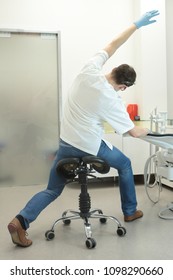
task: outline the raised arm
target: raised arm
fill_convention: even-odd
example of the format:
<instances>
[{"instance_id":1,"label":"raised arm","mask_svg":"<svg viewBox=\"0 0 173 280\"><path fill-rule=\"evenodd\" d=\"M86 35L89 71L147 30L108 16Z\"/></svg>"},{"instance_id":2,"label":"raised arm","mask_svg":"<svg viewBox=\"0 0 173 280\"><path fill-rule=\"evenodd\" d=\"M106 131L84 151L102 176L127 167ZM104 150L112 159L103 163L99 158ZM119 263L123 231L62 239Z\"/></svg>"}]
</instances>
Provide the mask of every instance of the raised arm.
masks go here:
<instances>
[{"instance_id":1,"label":"raised arm","mask_svg":"<svg viewBox=\"0 0 173 280\"><path fill-rule=\"evenodd\" d=\"M126 42L131 35L135 32L137 28L135 24L133 24L124 31L112 40L104 49L108 54L110 58L114 53L115 53L118 48Z\"/></svg>"},{"instance_id":2,"label":"raised arm","mask_svg":"<svg viewBox=\"0 0 173 280\"><path fill-rule=\"evenodd\" d=\"M110 58L114 53L115 53L117 49L127 41L135 31L143 26L145 26L153 23L157 21L155 20L149 20L155 16L159 15L159 14L158 10L154 10L144 14L140 19L136 21L132 24L125 30L112 40L104 49L108 54Z\"/></svg>"}]
</instances>

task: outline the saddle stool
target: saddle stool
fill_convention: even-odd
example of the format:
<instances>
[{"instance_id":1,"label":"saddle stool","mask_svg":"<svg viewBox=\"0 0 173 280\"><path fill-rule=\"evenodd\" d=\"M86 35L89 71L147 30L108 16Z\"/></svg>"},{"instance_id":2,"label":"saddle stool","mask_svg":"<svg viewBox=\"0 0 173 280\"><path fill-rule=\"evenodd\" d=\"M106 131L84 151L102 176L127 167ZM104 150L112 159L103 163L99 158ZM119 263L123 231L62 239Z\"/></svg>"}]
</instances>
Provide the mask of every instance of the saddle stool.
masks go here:
<instances>
[{"instance_id":1,"label":"saddle stool","mask_svg":"<svg viewBox=\"0 0 173 280\"><path fill-rule=\"evenodd\" d=\"M56 168L57 171L62 173L66 179L70 180L70 182L77 181L81 186L80 190L79 199L79 211L69 209L63 212L62 217L56 220L50 230L46 231L45 236L47 240L52 240L55 236L54 230L56 225L61 221L66 225L69 225L71 222L71 220L79 219L83 219L86 238L87 238L85 243L87 248L91 249L96 246L96 242L94 238L92 238L92 234L91 225L89 221L90 218L98 218L102 224L106 223L107 219L113 220L118 226L116 233L120 236L124 236L126 233L126 229L120 225L122 224L115 218L116 217L104 215L101 209L96 209L90 210L91 206L91 201L87 186L88 176L95 177L91 174L96 171L103 174L108 173L110 168L108 164L104 161L98 157L94 156L86 156L82 158L66 158L59 161ZM77 177L77 179L74 178Z\"/></svg>"}]
</instances>

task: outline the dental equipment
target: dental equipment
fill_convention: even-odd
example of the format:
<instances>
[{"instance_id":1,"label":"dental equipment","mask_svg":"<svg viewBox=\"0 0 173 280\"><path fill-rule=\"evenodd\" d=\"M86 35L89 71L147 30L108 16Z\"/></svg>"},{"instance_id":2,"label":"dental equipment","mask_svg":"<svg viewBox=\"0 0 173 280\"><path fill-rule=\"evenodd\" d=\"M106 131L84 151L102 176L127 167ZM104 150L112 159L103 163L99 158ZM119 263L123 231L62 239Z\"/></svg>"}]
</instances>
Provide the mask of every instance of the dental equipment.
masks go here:
<instances>
[{"instance_id":1,"label":"dental equipment","mask_svg":"<svg viewBox=\"0 0 173 280\"><path fill-rule=\"evenodd\" d=\"M162 183L163 179L169 180L170 182L173 181L173 134L166 134L167 124L167 112L158 112L157 107L150 113L150 129L151 133L144 137L142 139L150 143L150 156L146 162L144 169L144 181L146 192L148 197L153 203L157 203L160 197L160 193L162 189ZM159 217L166 219L173 219L170 215L166 216L164 214L167 210L169 214L173 211L173 201L168 206L160 211ZM151 192L158 187L156 200L151 198ZM150 184L152 175L150 174L154 175L154 182ZM155 146L155 151L153 154L153 146ZM148 193L150 189L150 194Z\"/></svg>"},{"instance_id":2,"label":"dental equipment","mask_svg":"<svg viewBox=\"0 0 173 280\"><path fill-rule=\"evenodd\" d=\"M167 112L158 112L157 107L150 113L150 130L153 131L157 132L158 133L164 134L166 132L167 118Z\"/></svg>"},{"instance_id":3,"label":"dental equipment","mask_svg":"<svg viewBox=\"0 0 173 280\"><path fill-rule=\"evenodd\" d=\"M146 189L147 194L149 198L153 203L157 203L159 199L160 195L161 187L162 187L161 180L163 178L165 178L171 181L173 181L173 134L168 134L152 133L140 138L156 146L156 150L155 154L151 155L147 161L145 165L144 172L144 181ZM171 202L168 206L160 211L159 216L160 218L167 219L173 219L170 215L165 216L164 214L167 210L169 213L169 215L172 211L173 214L173 202ZM158 186L159 196L158 194L158 199L155 200L151 199L150 194L149 196L148 188L153 188L154 186ZM148 172L149 166L151 170L151 162L153 159L154 167L155 181L151 186L150 183L150 178L151 172L148 177Z\"/></svg>"},{"instance_id":4,"label":"dental equipment","mask_svg":"<svg viewBox=\"0 0 173 280\"><path fill-rule=\"evenodd\" d=\"M157 173L157 156L156 152L160 149L158 143L158 138L155 144L154 139L152 141L152 144L150 140L150 156L145 165L144 172L144 179L146 190L146 192L149 198L153 203L157 203L160 197L160 193L162 189L162 185L160 179L160 178ZM164 133L166 132L167 118L167 112L158 112L157 107L150 113L150 131L156 131L153 133L160 134ZM154 201L151 197L151 193L149 196L149 190L150 188L150 192L157 188L158 186L157 197ZM151 178L154 178L154 181L151 185Z\"/></svg>"}]
</instances>

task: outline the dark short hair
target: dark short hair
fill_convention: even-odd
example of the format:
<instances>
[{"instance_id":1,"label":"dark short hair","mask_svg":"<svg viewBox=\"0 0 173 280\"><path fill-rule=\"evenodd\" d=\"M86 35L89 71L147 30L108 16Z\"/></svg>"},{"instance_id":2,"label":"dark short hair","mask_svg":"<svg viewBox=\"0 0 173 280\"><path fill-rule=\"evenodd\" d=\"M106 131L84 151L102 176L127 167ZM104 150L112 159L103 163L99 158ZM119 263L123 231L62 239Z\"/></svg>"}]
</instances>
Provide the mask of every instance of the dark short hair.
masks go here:
<instances>
[{"instance_id":1,"label":"dark short hair","mask_svg":"<svg viewBox=\"0 0 173 280\"><path fill-rule=\"evenodd\" d=\"M111 74L114 81L118 84L124 84L129 87L130 86L131 86L135 83L136 77L136 73L133 67L132 67L127 64L122 64L112 69L112 70Z\"/></svg>"}]
</instances>

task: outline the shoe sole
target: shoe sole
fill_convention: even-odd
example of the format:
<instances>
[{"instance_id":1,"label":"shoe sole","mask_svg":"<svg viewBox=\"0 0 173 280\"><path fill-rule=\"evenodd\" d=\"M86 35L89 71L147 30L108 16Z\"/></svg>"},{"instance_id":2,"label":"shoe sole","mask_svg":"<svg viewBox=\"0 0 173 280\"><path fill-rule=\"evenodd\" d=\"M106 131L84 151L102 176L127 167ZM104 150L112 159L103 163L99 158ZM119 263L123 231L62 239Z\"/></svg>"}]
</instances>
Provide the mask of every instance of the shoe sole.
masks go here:
<instances>
[{"instance_id":1,"label":"shoe sole","mask_svg":"<svg viewBox=\"0 0 173 280\"><path fill-rule=\"evenodd\" d=\"M16 245L23 247L27 247L31 245L32 243L28 245L23 245L20 240L19 237L17 230L17 227L13 224L9 224L8 227L9 232L11 236L12 242Z\"/></svg>"}]
</instances>

